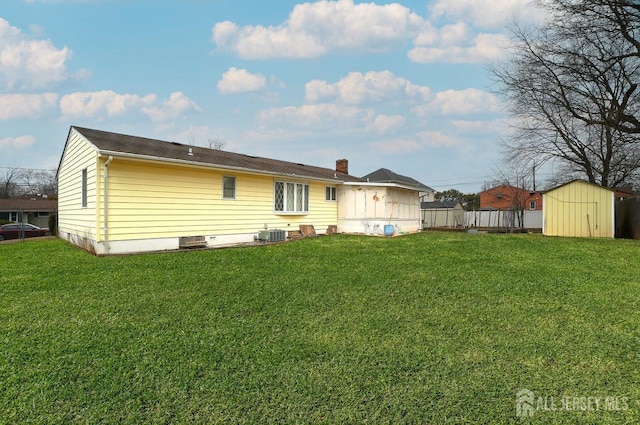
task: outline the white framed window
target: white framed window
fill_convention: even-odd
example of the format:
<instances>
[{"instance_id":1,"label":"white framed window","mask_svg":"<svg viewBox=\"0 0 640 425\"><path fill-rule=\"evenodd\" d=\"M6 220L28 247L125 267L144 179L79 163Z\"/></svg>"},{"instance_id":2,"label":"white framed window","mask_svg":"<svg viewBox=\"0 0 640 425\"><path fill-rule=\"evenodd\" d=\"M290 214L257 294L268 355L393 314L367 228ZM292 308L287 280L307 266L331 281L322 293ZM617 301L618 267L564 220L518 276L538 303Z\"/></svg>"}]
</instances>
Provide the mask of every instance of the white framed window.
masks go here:
<instances>
[{"instance_id":1,"label":"white framed window","mask_svg":"<svg viewBox=\"0 0 640 425\"><path fill-rule=\"evenodd\" d=\"M13 222L17 222L20 221L20 216L19 212L10 212L9 215L9 221Z\"/></svg>"},{"instance_id":2,"label":"white framed window","mask_svg":"<svg viewBox=\"0 0 640 425\"><path fill-rule=\"evenodd\" d=\"M236 178L232 176L223 176L223 199L236 199Z\"/></svg>"},{"instance_id":3,"label":"white framed window","mask_svg":"<svg viewBox=\"0 0 640 425\"><path fill-rule=\"evenodd\" d=\"M325 189L325 200L328 201L336 201L336 187L326 186Z\"/></svg>"},{"instance_id":4,"label":"white framed window","mask_svg":"<svg viewBox=\"0 0 640 425\"><path fill-rule=\"evenodd\" d=\"M81 206L84 208L88 207L87 206L87 170L86 168L82 170L81 175Z\"/></svg>"},{"instance_id":5,"label":"white framed window","mask_svg":"<svg viewBox=\"0 0 640 425\"><path fill-rule=\"evenodd\" d=\"M530 201L529 205L529 209L532 210L536 210L537 206L537 202L535 201Z\"/></svg>"},{"instance_id":6,"label":"white framed window","mask_svg":"<svg viewBox=\"0 0 640 425\"><path fill-rule=\"evenodd\" d=\"M282 181L276 181L274 184L274 211L278 213L308 213L309 209L309 184L305 183Z\"/></svg>"}]
</instances>

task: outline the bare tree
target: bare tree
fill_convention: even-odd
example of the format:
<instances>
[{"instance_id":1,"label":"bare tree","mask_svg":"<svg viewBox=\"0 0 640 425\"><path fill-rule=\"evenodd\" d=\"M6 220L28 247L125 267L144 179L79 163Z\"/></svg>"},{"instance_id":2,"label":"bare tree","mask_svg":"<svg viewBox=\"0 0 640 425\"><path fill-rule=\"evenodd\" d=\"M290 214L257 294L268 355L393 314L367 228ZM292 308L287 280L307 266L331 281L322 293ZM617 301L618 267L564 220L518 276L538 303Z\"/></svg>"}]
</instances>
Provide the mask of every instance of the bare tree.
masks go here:
<instances>
[{"instance_id":1,"label":"bare tree","mask_svg":"<svg viewBox=\"0 0 640 425\"><path fill-rule=\"evenodd\" d=\"M638 179L640 164L640 126L637 126L640 115L640 95L637 82L640 78L640 45L636 41L638 21L633 21L640 10L637 2L626 0L551 0L543 4L551 18L546 23L536 28L523 28L515 24L510 27L514 46L510 60L491 68L502 93L509 104L516 123L514 137L506 143L509 160L527 164L550 160L562 164L571 172L603 186L615 186ZM594 16L600 17L594 25Z\"/></svg>"},{"instance_id":2,"label":"bare tree","mask_svg":"<svg viewBox=\"0 0 640 425\"><path fill-rule=\"evenodd\" d=\"M208 146L211 149L220 150L224 150L227 144L227 141L222 139L216 138L207 138Z\"/></svg>"},{"instance_id":3,"label":"bare tree","mask_svg":"<svg viewBox=\"0 0 640 425\"><path fill-rule=\"evenodd\" d=\"M21 172L18 168L7 168L0 172L0 198L9 198L17 196L20 192L19 180Z\"/></svg>"},{"instance_id":4,"label":"bare tree","mask_svg":"<svg viewBox=\"0 0 640 425\"><path fill-rule=\"evenodd\" d=\"M57 194L57 188L56 171L52 170L13 168L7 168L4 172L0 173L0 197L14 197L26 194L40 194L52 196Z\"/></svg>"},{"instance_id":5,"label":"bare tree","mask_svg":"<svg viewBox=\"0 0 640 425\"><path fill-rule=\"evenodd\" d=\"M35 193L43 194L49 196L57 195L58 190L57 183L56 174L56 170L37 170L35 177L35 183L34 187L35 189Z\"/></svg>"},{"instance_id":6,"label":"bare tree","mask_svg":"<svg viewBox=\"0 0 640 425\"><path fill-rule=\"evenodd\" d=\"M495 172L496 174L494 181L498 185L503 186L504 190L503 197L509 204L509 209L511 216L510 222L506 225L511 228L512 233L515 227L524 228L524 212L527 207L526 204L531 194L530 189L532 182L532 176L527 169L524 169L517 164L511 164L507 169L498 167Z\"/></svg>"}]
</instances>

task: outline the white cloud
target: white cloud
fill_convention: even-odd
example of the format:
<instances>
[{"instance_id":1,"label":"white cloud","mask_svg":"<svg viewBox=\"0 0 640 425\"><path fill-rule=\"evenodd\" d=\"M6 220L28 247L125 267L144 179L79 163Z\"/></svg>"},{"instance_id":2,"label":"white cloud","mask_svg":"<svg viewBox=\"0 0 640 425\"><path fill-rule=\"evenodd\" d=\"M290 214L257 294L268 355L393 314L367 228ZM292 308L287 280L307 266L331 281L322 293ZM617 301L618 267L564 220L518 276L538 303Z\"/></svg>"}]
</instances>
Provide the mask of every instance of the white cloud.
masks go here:
<instances>
[{"instance_id":1,"label":"white cloud","mask_svg":"<svg viewBox=\"0 0 640 425\"><path fill-rule=\"evenodd\" d=\"M193 101L186 96L181 92L175 92L170 95L169 99L164 100L161 106L145 107L141 110L150 117L154 122L163 122L174 119L183 114L190 111L199 111L200 107Z\"/></svg>"},{"instance_id":2,"label":"white cloud","mask_svg":"<svg viewBox=\"0 0 640 425\"><path fill-rule=\"evenodd\" d=\"M380 133L386 133L394 129L401 127L405 122L405 118L399 115L380 115L376 116L371 126L372 129Z\"/></svg>"},{"instance_id":3,"label":"white cloud","mask_svg":"<svg viewBox=\"0 0 640 425\"><path fill-rule=\"evenodd\" d=\"M498 59L506 55L509 38L503 34L495 34L483 33L475 34L470 27L463 23L448 25L438 30L432 28L419 34L414 40L415 47L406 54L411 61L418 63L432 63L436 62L457 63L477 63L485 61Z\"/></svg>"},{"instance_id":4,"label":"white cloud","mask_svg":"<svg viewBox=\"0 0 640 425\"><path fill-rule=\"evenodd\" d=\"M423 19L403 5L396 3L377 5L373 3L364 3L354 4L353 0L340 0L334 1L322 0L317 2L299 4L294 7L286 22L277 26L247 26L241 27L230 21L216 23L213 28L212 40L220 49L234 52L244 59L295 58L309 58L316 57L332 52L379 52L402 46L408 38L414 37L425 23Z\"/></svg>"},{"instance_id":5,"label":"white cloud","mask_svg":"<svg viewBox=\"0 0 640 425\"><path fill-rule=\"evenodd\" d=\"M230 94L251 92L260 90L266 86L266 77L261 74L253 74L244 69L239 69L232 67L222 75L222 79L217 84L219 92L224 95Z\"/></svg>"},{"instance_id":6,"label":"white cloud","mask_svg":"<svg viewBox=\"0 0 640 425\"><path fill-rule=\"evenodd\" d=\"M58 94L51 92L39 94L0 94L0 120L6 120L22 118L32 118L49 109L57 107Z\"/></svg>"},{"instance_id":7,"label":"white cloud","mask_svg":"<svg viewBox=\"0 0 640 425\"><path fill-rule=\"evenodd\" d=\"M457 132L476 135L481 134L501 134L506 135L510 130L508 122L508 118L500 118L493 120L453 120L450 122Z\"/></svg>"},{"instance_id":8,"label":"white cloud","mask_svg":"<svg viewBox=\"0 0 640 425\"><path fill-rule=\"evenodd\" d=\"M417 134L418 137L422 146L432 148L444 147L448 147L460 144L461 142L457 139L451 136L440 131L422 131Z\"/></svg>"},{"instance_id":9,"label":"white cloud","mask_svg":"<svg viewBox=\"0 0 640 425\"><path fill-rule=\"evenodd\" d=\"M33 145L36 141L35 137L29 135L25 135L14 138L11 137L0 139L0 149L7 148L25 149Z\"/></svg>"},{"instance_id":10,"label":"white cloud","mask_svg":"<svg viewBox=\"0 0 640 425\"><path fill-rule=\"evenodd\" d=\"M501 111L501 106L500 102L496 96L485 91L473 88L461 90L448 90L436 93L435 98L430 102L424 105L419 106L413 109L414 113L419 116L426 116L431 113L435 112L444 115L467 115L481 113L497 113Z\"/></svg>"},{"instance_id":11,"label":"white cloud","mask_svg":"<svg viewBox=\"0 0 640 425\"><path fill-rule=\"evenodd\" d=\"M371 149L385 154L391 154L395 155L404 154L409 154L424 151L430 149L446 147L450 147L461 144L461 141L453 137L438 131L423 131L416 134L415 137L402 137L381 141L373 142L369 144Z\"/></svg>"},{"instance_id":12,"label":"white cloud","mask_svg":"<svg viewBox=\"0 0 640 425\"><path fill-rule=\"evenodd\" d=\"M319 80L310 81L305 87L305 97L308 102L315 102L336 98L345 104L361 104L367 102L377 102L399 100L409 97L418 97L424 101L430 94L430 88L423 86L418 86L403 78L397 77L389 70L379 72L371 71L364 74L357 72L352 72L346 77L333 84Z\"/></svg>"},{"instance_id":13,"label":"white cloud","mask_svg":"<svg viewBox=\"0 0 640 425\"><path fill-rule=\"evenodd\" d=\"M366 126L373 122L375 118L375 112L371 109L362 109L356 107L324 103L320 104L304 105L300 107L295 107L273 108L265 110L259 112L258 119L261 123L271 125L275 124L278 125L284 124L288 127L307 128L312 128L317 129L321 128L330 129L359 127Z\"/></svg>"},{"instance_id":14,"label":"white cloud","mask_svg":"<svg viewBox=\"0 0 640 425\"><path fill-rule=\"evenodd\" d=\"M159 106L156 94L150 94L143 96L132 94L120 94L110 90L96 92L77 92L63 96L60 101L61 114L66 117L90 117L104 115L109 117L118 116L132 112L142 112L156 122L166 121L177 117L187 112L200 110L197 104L180 92L173 92L168 99L164 100Z\"/></svg>"},{"instance_id":15,"label":"white cloud","mask_svg":"<svg viewBox=\"0 0 640 425\"><path fill-rule=\"evenodd\" d=\"M463 20L467 22L473 23L474 26L486 28L502 28L510 20L517 17L519 19L534 22L542 17L542 13L536 6L536 0L438 0L431 5L430 10L433 19L437 19L445 17L455 20Z\"/></svg>"},{"instance_id":16,"label":"white cloud","mask_svg":"<svg viewBox=\"0 0 640 425\"><path fill-rule=\"evenodd\" d=\"M32 39L24 34L17 28L11 25L4 19L0 17L0 85L10 89L18 88L23 89L36 89L48 86L53 83L57 83L69 78L65 63L71 58L71 52L66 46L60 49L56 48L50 40L42 40Z\"/></svg>"},{"instance_id":17,"label":"white cloud","mask_svg":"<svg viewBox=\"0 0 640 425\"><path fill-rule=\"evenodd\" d=\"M142 97L137 95L127 94L119 94L110 90L95 92L76 92L63 96L60 102L61 113L66 116L87 117L103 114L110 116L122 115L130 109L153 104L156 100L156 95L149 95Z\"/></svg>"}]
</instances>

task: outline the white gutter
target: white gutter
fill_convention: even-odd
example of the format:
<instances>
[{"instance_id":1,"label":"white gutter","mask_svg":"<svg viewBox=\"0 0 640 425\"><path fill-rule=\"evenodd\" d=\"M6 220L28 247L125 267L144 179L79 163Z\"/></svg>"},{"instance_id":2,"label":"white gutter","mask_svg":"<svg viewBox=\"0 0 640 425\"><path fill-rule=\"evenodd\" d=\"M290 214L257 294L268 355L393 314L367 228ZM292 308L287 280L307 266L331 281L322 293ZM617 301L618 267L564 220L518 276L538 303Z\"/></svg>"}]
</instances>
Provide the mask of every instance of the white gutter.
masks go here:
<instances>
[{"instance_id":1,"label":"white gutter","mask_svg":"<svg viewBox=\"0 0 640 425\"><path fill-rule=\"evenodd\" d=\"M335 179L331 179L288 173L280 173L244 167L227 166L218 164L214 164L202 162L185 160L155 156L114 151L104 150L99 152L103 155L115 156L125 158L167 163L172 163L216 169L239 171L254 174L280 176L302 179L326 182L330 182L334 184L344 182L336 177Z\"/></svg>"},{"instance_id":2,"label":"white gutter","mask_svg":"<svg viewBox=\"0 0 640 425\"><path fill-rule=\"evenodd\" d=\"M103 189L103 198L104 196L103 205L103 218L104 224L103 229L104 233L104 237L105 253L109 254L108 223L108 168L109 164L113 161L114 158L111 154L108 159L104 164L103 181L104 186Z\"/></svg>"}]
</instances>

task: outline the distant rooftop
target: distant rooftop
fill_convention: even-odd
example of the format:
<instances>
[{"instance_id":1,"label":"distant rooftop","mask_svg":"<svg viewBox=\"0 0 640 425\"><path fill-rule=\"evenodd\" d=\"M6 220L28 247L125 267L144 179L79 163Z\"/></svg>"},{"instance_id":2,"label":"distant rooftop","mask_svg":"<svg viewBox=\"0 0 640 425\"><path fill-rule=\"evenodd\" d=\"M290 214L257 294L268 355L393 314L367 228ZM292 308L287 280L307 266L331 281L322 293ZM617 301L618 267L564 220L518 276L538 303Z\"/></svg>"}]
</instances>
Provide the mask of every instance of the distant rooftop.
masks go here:
<instances>
[{"instance_id":1,"label":"distant rooftop","mask_svg":"<svg viewBox=\"0 0 640 425\"><path fill-rule=\"evenodd\" d=\"M362 179L372 182L387 183L397 183L412 186L421 191L428 192L435 190L410 177L398 174L386 168L381 168L362 177Z\"/></svg>"},{"instance_id":2,"label":"distant rooftop","mask_svg":"<svg viewBox=\"0 0 640 425\"><path fill-rule=\"evenodd\" d=\"M460 203L460 201L454 200L449 200L445 201L441 201L443 202L438 201L432 202L422 202L421 205L421 209L451 209L455 207L456 205Z\"/></svg>"},{"instance_id":3,"label":"distant rooftop","mask_svg":"<svg viewBox=\"0 0 640 425\"><path fill-rule=\"evenodd\" d=\"M21 197L9 198L0 198L0 211L5 212L16 212L20 211L31 212L53 212L57 210L58 203L57 199L51 199L38 195L26 195Z\"/></svg>"}]
</instances>

